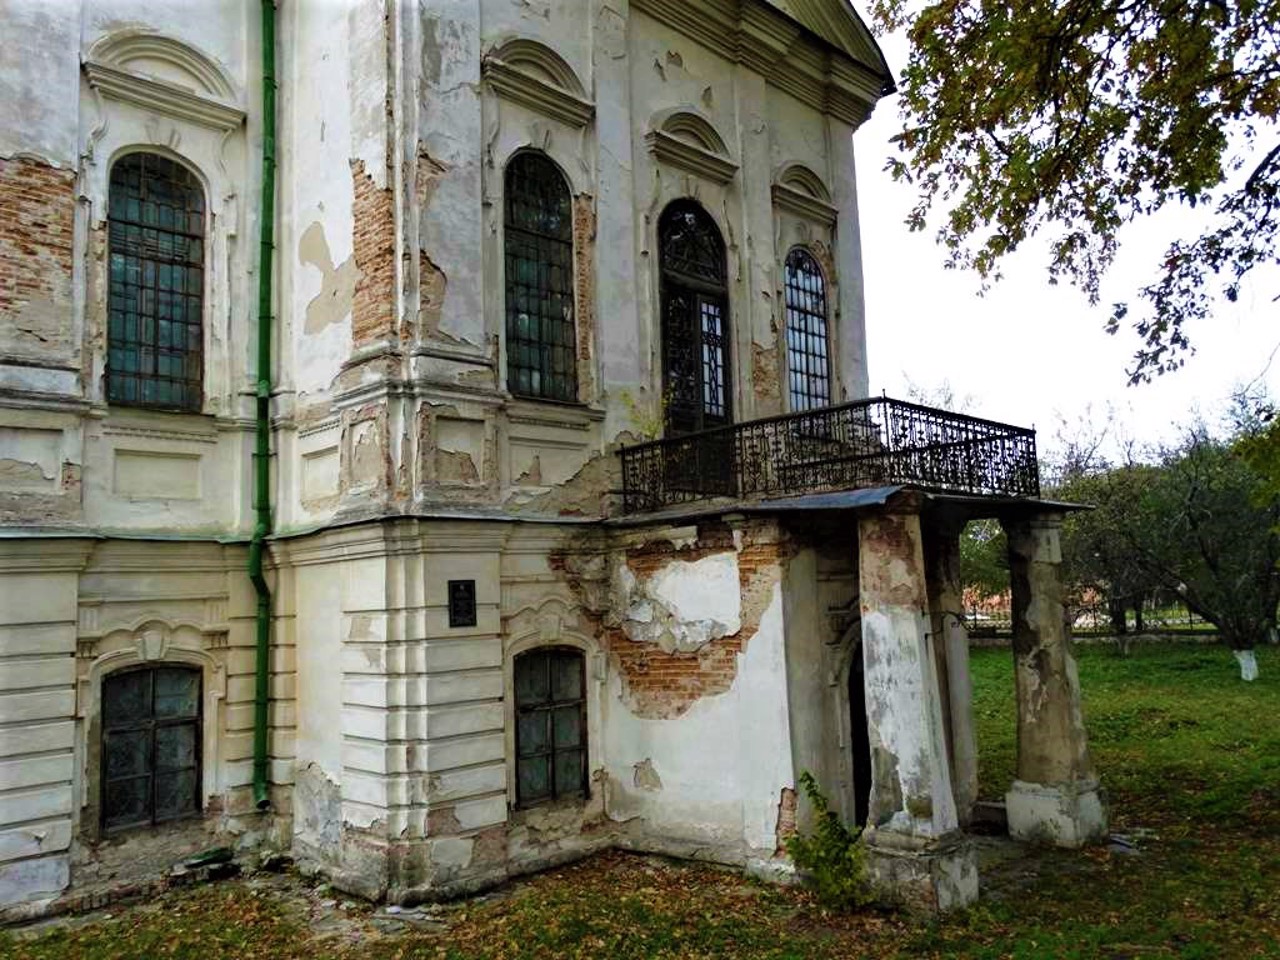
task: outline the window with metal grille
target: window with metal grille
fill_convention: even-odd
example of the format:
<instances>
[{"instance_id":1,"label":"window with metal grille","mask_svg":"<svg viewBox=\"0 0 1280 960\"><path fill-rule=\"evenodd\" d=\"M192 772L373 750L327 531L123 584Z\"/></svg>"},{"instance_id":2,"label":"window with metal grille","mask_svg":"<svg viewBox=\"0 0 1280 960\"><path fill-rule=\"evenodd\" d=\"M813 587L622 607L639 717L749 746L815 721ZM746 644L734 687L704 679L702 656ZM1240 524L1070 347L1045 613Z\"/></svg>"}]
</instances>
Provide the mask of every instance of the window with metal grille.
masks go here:
<instances>
[{"instance_id":1,"label":"window with metal grille","mask_svg":"<svg viewBox=\"0 0 1280 960\"><path fill-rule=\"evenodd\" d=\"M587 739L585 693L585 658L580 651L563 648L542 648L519 655L514 662L516 726L517 805L525 806L565 797L585 797L587 792Z\"/></svg>"},{"instance_id":2,"label":"window with metal grille","mask_svg":"<svg viewBox=\"0 0 1280 960\"><path fill-rule=\"evenodd\" d=\"M577 400L576 347L574 311L573 237L571 199L567 183L553 162L542 154L529 151L516 154L507 165L505 177L505 260L507 356L507 387L513 395L571 402Z\"/></svg>"},{"instance_id":3,"label":"window with metal grille","mask_svg":"<svg viewBox=\"0 0 1280 960\"><path fill-rule=\"evenodd\" d=\"M796 247L788 255L785 265L786 330L790 403L792 411L804 411L831 405L831 391L827 303L825 279L815 258L803 248Z\"/></svg>"},{"instance_id":4,"label":"window with metal grille","mask_svg":"<svg viewBox=\"0 0 1280 960\"><path fill-rule=\"evenodd\" d=\"M201 676L198 668L167 665L130 669L108 675L102 683L102 801L101 818L104 831L174 820L200 811Z\"/></svg>"},{"instance_id":5,"label":"window with metal grille","mask_svg":"<svg viewBox=\"0 0 1280 960\"><path fill-rule=\"evenodd\" d=\"M662 300L661 326L664 369L665 422L668 435L691 432L732 422L732 415L727 292L725 253L720 233L711 217L693 201L676 201L665 210L659 224Z\"/></svg>"},{"instance_id":6,"label":"window with metal grille","mask_svg":"<svg viewBox=\"0 0 1280 960\"><path fill-rule=\"evenodd\" d=\"M197 412L202 406L205 200L201 185L190 171L170 159L138 152L119 159L112 167L109 191L109 259L107 397L110 403Z\"/></svg>"}]
</instances>

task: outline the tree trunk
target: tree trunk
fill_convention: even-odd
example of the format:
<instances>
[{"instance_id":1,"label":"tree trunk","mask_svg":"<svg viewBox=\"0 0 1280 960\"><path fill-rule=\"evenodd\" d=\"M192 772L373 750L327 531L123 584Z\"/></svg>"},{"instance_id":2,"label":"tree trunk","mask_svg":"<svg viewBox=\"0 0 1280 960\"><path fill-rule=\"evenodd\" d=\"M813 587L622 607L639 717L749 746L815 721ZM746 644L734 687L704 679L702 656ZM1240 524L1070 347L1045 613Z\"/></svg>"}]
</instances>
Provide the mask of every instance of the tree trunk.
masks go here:
<instances>
[{"instance_id":1,"label":"tree trunk","mask_svg":"<svg viewBox=\"0 0 1280 960\"><path fill-rule=\"evenodd\" d=\"M1126 606L1122 598L1109 597L1108 602L1108 610L1113 633L1118 637L1127 633Z\"/></svg>"}]
</instances>

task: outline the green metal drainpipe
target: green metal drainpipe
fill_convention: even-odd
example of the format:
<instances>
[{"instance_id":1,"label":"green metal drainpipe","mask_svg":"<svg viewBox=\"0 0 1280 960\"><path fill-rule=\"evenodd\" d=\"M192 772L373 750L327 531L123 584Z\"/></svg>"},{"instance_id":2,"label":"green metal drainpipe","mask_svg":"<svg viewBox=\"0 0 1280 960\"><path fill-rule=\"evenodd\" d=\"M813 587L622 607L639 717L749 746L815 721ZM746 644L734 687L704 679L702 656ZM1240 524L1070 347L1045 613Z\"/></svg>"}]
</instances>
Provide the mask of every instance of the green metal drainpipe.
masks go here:
<instances>
[{"instance_id":1,"label":"green metal drainpipe","mask_svg":"<svg viewBox=\"0 0 1280 960\"><path fill-rule=\"evenodd\" d=\"M253 793L256 807L266 810L270 803L268 788L268 712L270 669L271 593L264 574L265 541L272 528L270 496L270 432L272 297L276 147L275 0L262 0L262 51L263 55L262 126L263 133L258 304L258 333L253 502L255 521L249 552L248 573L257 594L253 766Z\"/></svg>"}]
</instances>

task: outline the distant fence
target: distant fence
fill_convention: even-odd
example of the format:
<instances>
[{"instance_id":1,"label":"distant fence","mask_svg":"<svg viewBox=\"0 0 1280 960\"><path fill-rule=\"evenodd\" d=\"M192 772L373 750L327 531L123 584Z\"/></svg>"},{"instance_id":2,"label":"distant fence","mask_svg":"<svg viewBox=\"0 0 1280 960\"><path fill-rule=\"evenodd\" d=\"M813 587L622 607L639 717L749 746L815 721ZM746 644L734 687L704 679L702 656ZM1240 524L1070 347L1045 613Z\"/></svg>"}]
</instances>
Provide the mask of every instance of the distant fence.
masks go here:
<instances>
[{"instance_id":1,"label":"distant fence","mask_svg":"<svg viewBox=\"0 0 1280 960\"><path fill-rule=\"evenodd\" d=\"M1184 636L1207 637L1216 635L1217 628L1185 607L1176 605L1144 608L1140 620L1134 610L1126 611L1126 632L1130 635L1152 634L1166 636ZM1012 613L1007 601L1002 602L998 599L975 606L965 612L965 622L970 636L977 639L1010 637L1012 633ZM1068 609L1074 636L1089 637L1111 637L1118 633L1106 605L1078 605Z\"/></svg>"}]
</instances>

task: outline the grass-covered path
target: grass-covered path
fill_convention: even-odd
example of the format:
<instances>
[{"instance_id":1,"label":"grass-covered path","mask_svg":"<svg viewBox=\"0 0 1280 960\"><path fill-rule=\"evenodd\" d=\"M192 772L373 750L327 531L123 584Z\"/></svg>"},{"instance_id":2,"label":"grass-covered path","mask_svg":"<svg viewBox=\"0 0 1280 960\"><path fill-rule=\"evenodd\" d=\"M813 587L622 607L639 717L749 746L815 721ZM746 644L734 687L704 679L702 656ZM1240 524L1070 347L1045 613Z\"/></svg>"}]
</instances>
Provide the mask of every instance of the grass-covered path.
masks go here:
<instances>
[{"instance_id":1,"label":"grass-covered path","mask_svg":"<svg viewBox=\"0 0 1280 960\"><path fill-rule=\"evenodd\" d=\"M982 903L930 925L872 911L847 917L827 916L804 892L759 885L728 871L613 853L513 885L494 897L442 907L430 929L403 930L374 922L368 907L339 911L296 878L259 877L169 894L155 901L38 933L0 934L0 956L15 960L183 957L204 960L301 957L382 958L690 958L1017 957L1141 958L1280 957L1280 650L1260 650L1261 680L1244 685L1228 652L1219 647L1140 646L1124 661L1102 646L1078 651L1091 745L1114 808L1113 831L1139 839L1134 854L1097 847L1081 853L1049 853L989 869ZM1007 650L976 650L973 657L983 784L993 797L1012 779L1014 760L1012 668Z\"/></svg>"}]
</instances>

